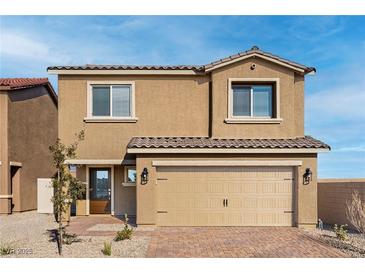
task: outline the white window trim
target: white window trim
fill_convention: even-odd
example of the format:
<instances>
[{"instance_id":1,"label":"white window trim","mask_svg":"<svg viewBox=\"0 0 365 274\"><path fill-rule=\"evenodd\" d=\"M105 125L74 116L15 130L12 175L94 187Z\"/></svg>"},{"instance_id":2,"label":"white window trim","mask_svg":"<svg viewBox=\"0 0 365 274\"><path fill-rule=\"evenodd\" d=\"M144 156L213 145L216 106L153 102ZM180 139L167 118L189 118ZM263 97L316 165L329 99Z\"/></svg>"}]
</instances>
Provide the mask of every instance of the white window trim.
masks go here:
<instances>
[{"instance_id":1,"label":"white window trim","mask_svg":"<svg viewBox=\"0 0 365 274\"><path fill-rule=\"evenodd\" d=\"M125 166L124 169L124 182L122 182L122 185L126 187L134 187L136 186L136 182L132 183L128 182L128 169L133 168L136 170L136 166Z\"/></svg>"},{"instance_id":2,"label":"white window trim","mask_svg":"<svg viewBox=\"0 0 365 274\"><path fill-rule=\"evenodd\" d=\"M111 170L111 215L115 216L114 205L114 165L87 165L86 168L86 215L90 215L90 180L89 169L92 168L110 168Z\"/></svg>"},{"instance_id":3,"label":"white window trim","mask_svg":"<svg viewBox=\"0 0 365 274\"><path fill-rule=\"evenodd\" d=\"M138 118L135 115L135 81L87 81L87 115L84 119L85 122L137 122ZM117 85L131 85L131 96L130 109L131 115L127 117L118 117L112 116L112 107L110 109L110 116L92 116L92 85L108 86ZM110 105L112 106L112 96L110 99Z\"/></svg>"},{"instance_id":4,"label":"white window trim","mask_svg":"<svg viewBox=\"0 0 365 274\"><path fill-rule=\"evenodd\" d=\"M272 123L280 123L284 120L280 116L280 78L228 78L227 97L227 118L225 119L225 123ZM252 104L253 96L251 96L251 116L233 116L233 97L232 92L233 94L232 83L234 82L247 82L248 85L251 82L259 82L257 83L264 82L271 82L275 83L276 89L276 113L275 118L267 117L258 117L252 116L252 110L253 106ZM272 92L272 99L274 98Z\"/></svg>"}]
</instances>

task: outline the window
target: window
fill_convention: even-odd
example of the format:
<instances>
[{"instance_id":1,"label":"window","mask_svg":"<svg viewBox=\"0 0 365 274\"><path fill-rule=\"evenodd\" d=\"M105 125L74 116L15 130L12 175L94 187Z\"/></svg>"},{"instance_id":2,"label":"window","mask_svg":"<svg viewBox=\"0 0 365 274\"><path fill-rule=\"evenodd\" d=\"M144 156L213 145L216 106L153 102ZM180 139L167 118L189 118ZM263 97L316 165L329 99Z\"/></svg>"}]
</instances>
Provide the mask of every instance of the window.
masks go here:
<instances>
[{"instance_id":1,"label":"window","mask_svg":"<svg viewBox=\"0 0 365 274\"><path fill-rule=\"evenodd\" d=\"M136 183L137 175L136 171L136 167L134 166L126 166L125 169L125 178L123 184L125 186L134 186Z\"/></svg>"},{"instance_id":2,"label":"window","mask_svg":"<svg viewBox=\"0 0 365 274\"><path fill-rule=\"evenodd\" d=\"M102 85L92 85L92 117L132 117L131 107L132 103L132 96L131 85L110 85L106 86Z\"/></svg>"},{"instance_id":3,"label":"window","mask_svg":"<svg viewBox=\"0 0 365 274\"><path fill-rule=\"evenodd\" d=\"M77 169L77 166L72 164L69 165L69 170L71 173L75 173Z\"/></svg>"},{"instance_id":4,"label":"window","mask_svg":"<svg viewBox=\"0 0 365 274\"><path fill-rule=\"evenodd\" d=\"M250 117L269 118L273 117L273 85L256 85L236 84L232 84L232 104L233 102L232 115L234 117Z\"/></svg>"}]
</instances>

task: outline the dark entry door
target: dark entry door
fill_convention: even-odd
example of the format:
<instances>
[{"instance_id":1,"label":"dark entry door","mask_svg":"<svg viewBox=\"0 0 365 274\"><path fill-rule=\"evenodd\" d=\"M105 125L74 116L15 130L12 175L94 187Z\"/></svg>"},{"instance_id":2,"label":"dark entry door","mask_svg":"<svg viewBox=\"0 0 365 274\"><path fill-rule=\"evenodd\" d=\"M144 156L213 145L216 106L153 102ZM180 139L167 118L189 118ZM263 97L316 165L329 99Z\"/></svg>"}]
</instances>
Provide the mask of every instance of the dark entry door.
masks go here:
<instances>
[{"instance_id":1,"label":"dark entry door","mask_svg":"<svg viewBox=\"0 0 365 274\"><path fill-rule=\"evenodd\" d=\"M90 214L111 214L111 168L89 168L90 175L90 189L89 187L90 195Z\"/></svg>"}]
</instances>

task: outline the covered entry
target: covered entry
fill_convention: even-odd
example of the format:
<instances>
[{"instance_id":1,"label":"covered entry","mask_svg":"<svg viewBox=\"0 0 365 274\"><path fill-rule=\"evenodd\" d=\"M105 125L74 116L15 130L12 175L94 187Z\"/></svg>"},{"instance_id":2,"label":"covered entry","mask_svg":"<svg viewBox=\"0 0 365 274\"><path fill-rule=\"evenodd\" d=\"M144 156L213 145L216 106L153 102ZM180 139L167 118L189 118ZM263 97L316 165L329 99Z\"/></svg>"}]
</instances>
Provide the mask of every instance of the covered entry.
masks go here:
<instances>
[{"instance_id":1,"label":"covered entry","mask_svg":"<svg viewBox=\"0 0 365 274\"><path fill-rule=\"evenodd\" d=\"M293 166L157 166L157 225L162 226L294 226L294 192L295 179Z\"/></svg>"}]
</instances>

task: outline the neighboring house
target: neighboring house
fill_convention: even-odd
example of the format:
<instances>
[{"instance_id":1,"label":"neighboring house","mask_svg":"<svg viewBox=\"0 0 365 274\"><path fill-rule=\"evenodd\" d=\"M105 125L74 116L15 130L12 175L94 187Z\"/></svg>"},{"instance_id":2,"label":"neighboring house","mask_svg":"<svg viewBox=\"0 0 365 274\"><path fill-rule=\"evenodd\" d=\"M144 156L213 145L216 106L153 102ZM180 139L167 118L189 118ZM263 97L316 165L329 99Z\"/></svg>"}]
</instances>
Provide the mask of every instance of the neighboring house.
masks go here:
<instances>
[{"instance_id":1,"label":"neighboring house","mask_svg":"<svg viewBox=\"0 0 365 274\"><path fill-rule=\"evenodd\" d=\"M37 209L37 178L43 177L49 177L53 175L55 170L52 166L52 159L48 147L57 140L57 96L47 78L0 78L0 214L9 214L13 212L18 212Z\"/></svg>"},{"instance_id":2,"label":"neighboring house","mask_svg":"<svg viewBox=\"0 0 365 274\"><path fill-rule=\"evenodd\" d=\"M84 201L79 201L79 214L86 214L136 215L137 225L181 226L315 226L317 219L317 152L329 151L329 146L304 134L304 75L315 72L314 68L295 63L253 47L252 49L203 66L147 66L113 65L57 66L47 68L49 73L59 75L59 136L66 144L74 141L74 134L85 128L85 139L79 147L77 159L69 160L79 179L86 182L88 187Z\"/></svg>"}]
</instances>

